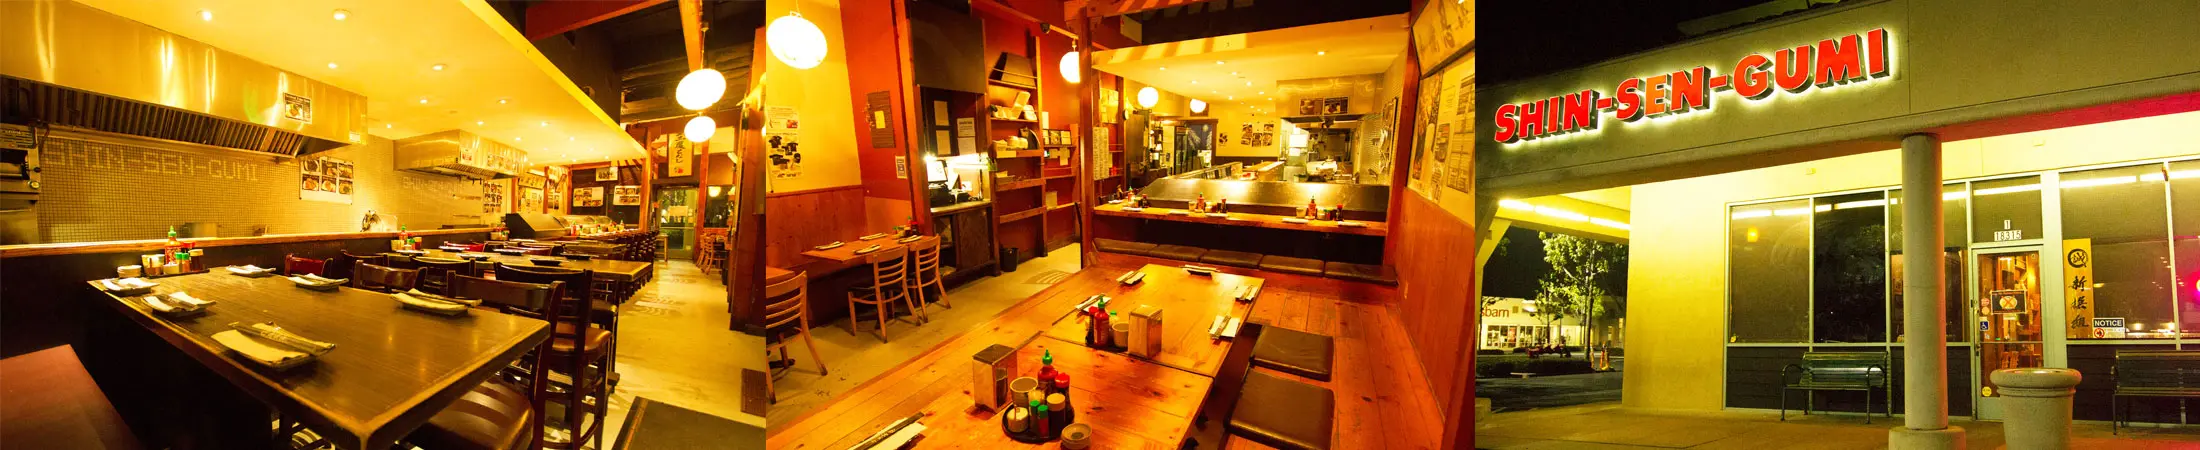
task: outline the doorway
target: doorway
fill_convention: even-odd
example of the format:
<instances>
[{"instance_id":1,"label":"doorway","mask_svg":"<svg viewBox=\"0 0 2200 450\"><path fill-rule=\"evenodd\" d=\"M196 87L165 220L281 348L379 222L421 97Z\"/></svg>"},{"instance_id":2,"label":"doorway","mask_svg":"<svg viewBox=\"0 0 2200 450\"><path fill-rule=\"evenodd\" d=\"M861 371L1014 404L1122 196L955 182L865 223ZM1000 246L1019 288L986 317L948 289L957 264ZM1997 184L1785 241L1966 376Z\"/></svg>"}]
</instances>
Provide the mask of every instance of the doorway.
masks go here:
<instances>
[{"instance_id":1,"label":"doorway","mask_svg":"<svg viewBox=\"0 0 2200 450\"><path fill-rule=\"evenodd\" d=\"M2042 314L2040 281L2046 276L2040 262L2041 246L2014 247L1974 250L1967 283L1970 317L1978 347L1973 355L1975 371L1973 376L1978 419L2001 420L2006 414L1999 390L1989 378L1994 371L2006 368L2047 367L2047 341L2042 324L2047 318Z\"/></svg>"},{"instance_id":2,"label":"doorway","mask_svg":"<svg viewBox=\"0 0 2200 450\"><path fill-rule=\"evenodd\" d=\"M655 216L660 220L659 228L665 235L665 256L669 259L691 259L695 248L697 204L696 188L692 186L670 186L660 188L657 193Z\"/></svg>"}]
</instances>

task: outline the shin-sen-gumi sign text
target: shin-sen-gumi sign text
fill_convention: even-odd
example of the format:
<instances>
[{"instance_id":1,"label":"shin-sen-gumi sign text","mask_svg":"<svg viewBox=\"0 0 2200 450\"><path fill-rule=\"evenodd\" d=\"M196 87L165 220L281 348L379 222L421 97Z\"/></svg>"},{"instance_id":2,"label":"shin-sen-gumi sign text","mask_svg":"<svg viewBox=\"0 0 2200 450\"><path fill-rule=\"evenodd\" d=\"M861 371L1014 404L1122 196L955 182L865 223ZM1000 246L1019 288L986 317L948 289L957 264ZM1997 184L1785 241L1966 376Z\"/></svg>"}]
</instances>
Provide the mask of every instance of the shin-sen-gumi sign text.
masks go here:
<instances>
[{"instance_id":1,"label":"shin-sen-gumi sign text","mask_svg":"<svg viewBox=\"0 0 2200 450\"><path fill-rule=\"evenodd\" d=\"M1624 122L1711 110L1717 94L1729 91L1750 101L1766 99L1779 90L1801 95L1814 87L1826 87L1881 78L1891 74L1888 30L1875 29L1862 33L1836 37L1766 53L1755 53L1740 57L1725 75L1706 65L1651 76L1621 80L1609 91L1589 89L1526 102L1499 105L1495 112L1495 141L1513 143L1573 133L1596 131L1602 114Z\"/></svg>"}]
</instances>

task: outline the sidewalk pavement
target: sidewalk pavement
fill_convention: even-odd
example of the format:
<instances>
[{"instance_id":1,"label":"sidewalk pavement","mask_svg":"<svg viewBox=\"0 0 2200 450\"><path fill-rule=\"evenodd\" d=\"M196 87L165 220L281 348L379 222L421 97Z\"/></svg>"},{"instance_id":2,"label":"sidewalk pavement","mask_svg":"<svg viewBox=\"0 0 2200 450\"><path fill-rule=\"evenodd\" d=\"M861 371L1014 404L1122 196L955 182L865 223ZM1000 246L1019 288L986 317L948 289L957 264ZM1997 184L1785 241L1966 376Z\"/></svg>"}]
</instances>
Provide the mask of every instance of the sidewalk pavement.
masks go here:
<instances>
[{"instance_id":1,"label":"sidewalk pavement","mask_svg":"<svg viewBox=\"0 0 2200 450\"><path fill-rule=\"evenodd\" d=\"M1901 417L1874 417L1872 424L1864 424L1862 415L1850 413L1799 415L1791 411L1788 422L1779 421L1777 411L1689 411L1645 410L1621 407L1617 402L1601 403L1493 414L1476 426L1475 448L1497 450L1587 449L1656 449L1660 448L1753 450L1774 449L1886 449L1889 429L1901 425ZM2080 422L2073 425L2074 448L2132 450L2200 449L2200 427L2125 428L2120 435L2111 435L2109 424L2102 422ZM1966 429L1969 449L1990 450L2003 447L2002 423L1956 419L1951 424Z\"/></svg>"}]
</instances>

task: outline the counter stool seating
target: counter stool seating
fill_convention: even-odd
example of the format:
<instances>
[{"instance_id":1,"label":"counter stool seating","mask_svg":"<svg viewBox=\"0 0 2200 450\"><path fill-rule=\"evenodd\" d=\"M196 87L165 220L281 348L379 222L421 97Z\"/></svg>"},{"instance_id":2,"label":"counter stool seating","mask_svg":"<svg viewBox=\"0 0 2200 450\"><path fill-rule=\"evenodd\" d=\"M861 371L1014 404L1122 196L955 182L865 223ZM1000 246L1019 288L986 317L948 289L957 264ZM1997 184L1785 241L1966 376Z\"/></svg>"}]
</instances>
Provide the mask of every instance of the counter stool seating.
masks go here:
<instances>
[{"instance_id":1,"label":"counter stool seating","mask_svg":"<svg viewBox=\"0 0 2200 450\"><path fill-rule=\"evenodd\" d=\"M909 264L906 247L896 247L871 253L866 260L872 268L872 279L851 287L846 295L849 305L851 334L858 334L862 315L857 308L857 304L870 305L875 310L878 323L876 332L882 341L889 341L886 329L891 309L898 303L911 309L922 320L923 312L909 295L909 290L904 286L908 275L905 269Z\"/></svg>"},{"instance_id":2,"label":"counter stool seating","mask_svg":"<svg viewBox=\"0 0 2200 450\"><path fill-rule=\"evenodd\" d=\"M1157 245L1150 243L1126 241L1110 239L1095 239L1095 245L1101 251L1107 252L1148 256Z\"/></svg>"},{"instance_id":3,"label":"counter stool seating","mask_svg":"<svg viewBox=\"0 0 2200 450\"><path fill-rule=\"evenodd\" d=\"M2125 401L2122 397L2165 397L2200 398L2200 351L2186 350L2163 350L2159 351L2120 351L2116 353L2110 376L2114 386L2111 408L2112 418L2112 434L2120 433L2120 426L2130 420L2129 408L2133 402Z\"/></svg>"},{"instance_id":4,"label":"counter stool seating","mask_svg":"<svg viewBox=\"0 0 2200 450\"><path fill-rule=\"evenodd\" d=\"M1252 356L1252 365L1326 382L1331 380L1334 357L1334 343L1332 337L1265 324L1262 333L1256 341Z\"/></svg>"},{"instance_id":5,"label":"counter stool seating","mask_svg":"<svg viewBox=\"0 0 2200 450\"><path fill-rule=\"evenodd\" d=\"M1865 399L1865 423L1870 424L1873 391L1879 391L1891 401L1888 368L1891 359L1887 352L1805 352L1803 356L1803 364L1789 364L1781 369L1781 420L1785 421L1788 392L1792 390L1806 390L1805 416L1811 412L1813 393L1820 390L1863 391ZM1797 376L1790 381L1790 373ZM1891 418L1891 407L1886 416Z\"/></svg>"},{"instance_id":6,"label":"counter stool seating","mask_svg":"<svg viewBox=\"0 0 2200 450\"><path fill-rule=\"evenodd\" d=\"M298 257L293 254L285 254L284 273L287 277L307 274L324 275L327 259L311 259Z\"/></svg>"},{"instance_id":7,"label":"counter stool seating","mask_svg":"<svg viewBox=\"0 0 2200 450\"><path fill-rule=\"evenodd\" d=\"M953 308L946 298L946 291L941 283L939 238L935 236L926 236L905 246L909 249L911 261L908 265L909 273L903 287L911 291L912 298L919 309L938 303L948 308Z\"/></svg>"},{"instance_id":8,"label":"counter stool seating","mask_svg":"<svg viewBox=\"0 0 2200 450\"><path fill-rule=\"evenodd\" d=\"M1190 262L1199 261L1208 250L1199 247L1180 245L1158 245L1147 255L1153 257L1171 259Z\"/></svg>"},{"instance_id":9,"label":"counter stool seating","mask_svg":"<svg viewBox=\"0 0 2200 450\"><path fill-rule=\"evenodd\" d=\"M1279 377L1255 370L1248 372L1237 401L1232 409L1228 424L1230 433L1274 448L1292 450L1328 450L1332 439L1335 404L1334 393L1329 389ZM1267 335L1258 338L1265 341Z\"/></svg>"},{"instance_id":10,"label":"counter stool seating","mask_svg":"<svg viewBox=\"0 0 2200 450\"><path fill-rule=\"evenodd\" d=\"M819 367L819 375L825 375L829 373L811 337L807 299L807 272L798 273L786 280L765 286L764 298L770 301L764 313L766 348L768 354L777 350L781 360L785 360L786 345L795 334L800 336ZM770 402L776 403L776 393L771 376L766 376L767 397Z\"/></svg>"},{"instance_id":11,"label":"counter stool seating","mask_svg":"<svg viewBox=\"0 0 2200 450\"><path fill-rule=\"evenodd\" d=\"M399 269L370 264L363 261L354 262L352 286L359 289L388 293L409 291L417 287L422 273L417 269Z\"/></svg>"},{"instance_id":12,"label":"counter stool seating","mask_svg":"<svg viewBox=\"0 0 2200 450\"><path fill-rule=\"evenodd\" d=\"M1323 276L1324 261L1313 259L1292 257L1276 255L1268 255L1262 259L1259 265L1259 269L1274 272L1319 276Z\"/></svg>"},{"instance_id":13,"label":"counter stool seating","mask_svg":"<svg viewBox=\"0 0 2200 450\"><path fill-rule=\"evenodd\" d=\"M1197 262L1245 268L1257 268L1264 255L1256 253L1224 250L1209 250Z\"/></svg>"}]
</instances>

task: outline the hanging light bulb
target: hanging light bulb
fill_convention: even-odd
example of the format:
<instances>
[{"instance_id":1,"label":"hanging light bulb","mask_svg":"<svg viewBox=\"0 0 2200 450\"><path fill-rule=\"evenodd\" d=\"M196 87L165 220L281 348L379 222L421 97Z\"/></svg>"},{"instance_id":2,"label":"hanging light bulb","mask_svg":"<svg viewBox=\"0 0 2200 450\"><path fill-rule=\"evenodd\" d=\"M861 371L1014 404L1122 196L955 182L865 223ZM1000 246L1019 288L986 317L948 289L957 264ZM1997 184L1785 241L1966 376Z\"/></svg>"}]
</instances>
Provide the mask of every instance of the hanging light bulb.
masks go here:
<instances>
[{"instance_id":1,"label":"hanging light bulb","mask_svg":"<svg viewBox=\"0 0 2200 450\"><path fill-rule=\"evenodd\" d=\"M825 57L828 52L826 38L820 29L813 23L804 18L797 12L791 12L787 15L774 20L767 26L767 44L774 56L783 63L798 69L808 69L817 66Z\"/></svg>"},{"instance_id":2,"label":"hanging light bulb","mask_svg":"<svg viewBox=\"0 0 2200 450\"><path fill-rule=\"evenodd\" d=\"M713 69L706 68L691 72L680 81L676 88L675 95L676 103L689 110L703 110L721 99L727 87L723 74Z\"/></svg>"},{"instance_id":3,"label":"hanging light bulb","mask_svg":"<svg viewBox=\"0 0 2200 450\"><path fill-rule=\"evenodd\" d=\"M1141 89L1137 94L1137 101L1141 108L1150 109L1158 102L1158 92L1155 88L1148 86Z\"/></svg>"},{"instance_id":4,"label":"hanging light bulb","mask_svg":"<svg viewBox=\"0 0 2200 450\"><path fill-rule=\"evenodd\" d=\"M1207 105L1205 102L1197 99L1192 99L1190 102L1190 108L1193 113L1196 114L1204 113L1206 109Z\"/></svg>"},{"instance_id":5,"label":"hanging light bulb","mask_svg":"<svg viewBox=\"0 0 2200 450\"><path fill-rule=\"evenodd\" d=\"M684 128L684 134L686 139L691 142L706 142L715 132L716 125L714 120L707 116L699 115L687 122Z\"/></svg>"},{"instance_id":6,"label":"hanging light bulb","mask_svg":"<svg viewBox=\"0 0 2200 450\"><path fill-rule=\"evenodd\" d=\"M1079 83L1081 80L1081 75L1078 64L1078 52L1073 51L1064 54L1059 63L1062 78L1069 83Z\"/></svg>"}]
</instances>

